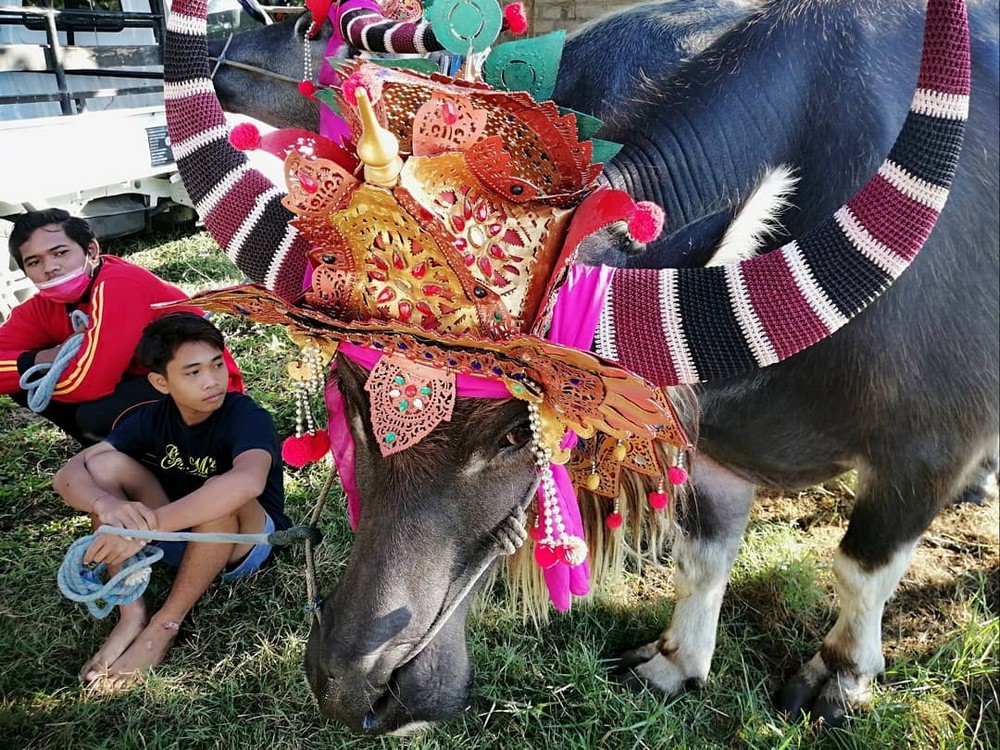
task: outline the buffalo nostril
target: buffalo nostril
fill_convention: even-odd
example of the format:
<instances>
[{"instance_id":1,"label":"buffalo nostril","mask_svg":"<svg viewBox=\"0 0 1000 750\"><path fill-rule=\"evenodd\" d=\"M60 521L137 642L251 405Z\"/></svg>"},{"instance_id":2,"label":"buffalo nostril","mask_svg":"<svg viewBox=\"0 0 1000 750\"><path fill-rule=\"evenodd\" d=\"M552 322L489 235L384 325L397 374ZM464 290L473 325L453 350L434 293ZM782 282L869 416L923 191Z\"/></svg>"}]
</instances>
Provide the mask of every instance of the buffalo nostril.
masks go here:
<instances>
[{"instance_id":1,"label":"buffalo nostril","mask_svg":"<svg viewBox=\"0 0 1000 750\"><path fill-rule=\"evenodd\" d=\"M365 731L371 731L375 729L377 724L377 719L373 711L369 711L362 719L362 729Z\"/></svg>"}]
</instances>

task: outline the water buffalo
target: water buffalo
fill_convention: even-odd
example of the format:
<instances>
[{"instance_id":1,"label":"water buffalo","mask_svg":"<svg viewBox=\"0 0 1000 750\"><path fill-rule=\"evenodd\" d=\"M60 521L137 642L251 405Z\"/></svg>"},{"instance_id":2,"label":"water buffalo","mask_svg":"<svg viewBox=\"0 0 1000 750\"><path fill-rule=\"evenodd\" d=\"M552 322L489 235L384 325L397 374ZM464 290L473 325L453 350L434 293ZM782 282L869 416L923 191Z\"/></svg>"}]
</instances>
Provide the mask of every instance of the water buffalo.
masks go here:
<instances>
[{"instance_id":1,"label":"water buffalo","mask_svg":"<svg viewBox=\"0 0 1000 750\"><path fill-rule=\"evenodd\" d=\"M866 703L872 679L883 670L881 614L920 537L939 509L963 491L998 450L999 364L997 9L992 2L972 4L972 92L965 144L948 203L927 245L889 290L838 332L786 361L742 376L722 376L697 387L699 438L691 467L692 499L678 509L673 551L678 599L671 624L656 640L623 656L634 677L671 694L703 683L709 673L721 600L757 486L795 489L857 468L858 488L852 519L833 561L841 615L813 658L778 691L778 708L838 724L850 707ZM832 214L877 170L906 114L916 80L922 23L922 10L906 0L777 0L752 4L677 0L644 7L584 29L566 45L557 95L562 103L599 114L606 122L602 135L625 145L604 170L607 182L666 208L667 225L661 239L643 248L611 229L585 250L586 261L648 269L704 265L743 213L765 168L788 164L797 176L790 205L770 231L772 246L800 236ZM482 556L484 545L535 490L535 467L524 445L525 406L520 402L459 399L451 423L442 424L419 456L381 457L371 431L363 368L343 360L336 373L357 450L356 473L365 507L347 569L310 634L305 668L323 711L362 731L388 732L455 715L467 702L471 672L464 635L468 580L460 572ZM223 248L247 273L291 298L298 294L306 248L280 211L279 191L250 171L226 142L221 113L198 108L212 101L205 50L187 27L167 61L168 103L174 101L172 136L188 188ZM226 56L257 53L260 66L292 58L291 43L272 28L274 49L268 56L255 40L232 42ZM625 358L625 339L660 329L654 307L645 331L613 330L598 337L599 350ZM690 367L712 370L694 351ZM224 68L215 79L217 87L231 86ZM253 89L245 77L240 96Z\"/></svg>"}]
</instances>

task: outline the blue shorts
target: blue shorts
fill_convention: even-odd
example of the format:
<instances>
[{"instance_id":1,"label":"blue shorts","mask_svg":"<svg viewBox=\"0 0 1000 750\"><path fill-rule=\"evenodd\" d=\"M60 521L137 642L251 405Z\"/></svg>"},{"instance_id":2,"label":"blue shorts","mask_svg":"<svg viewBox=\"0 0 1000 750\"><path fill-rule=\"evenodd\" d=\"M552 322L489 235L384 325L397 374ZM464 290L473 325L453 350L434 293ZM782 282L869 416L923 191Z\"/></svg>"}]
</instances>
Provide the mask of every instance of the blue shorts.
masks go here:
<instances>
[{"instance_id":1,"label":"blue shorts","mask_svg":"<svg viewBox=\"0 0 1000 750\"><path fill-rule=\"evenodd\" d=\"M223 572L221 577L224 582L231 582L250 575L258 570L268 558L272 549L271 545L265 544L256 544L235 569ZM168 565L175 568L179 567L186 548L187 542L175 541L163 541L159 542L152 542L165 552L161 561ZM265 524L262 534L269 534L275 531L275 524L265 510Z\"/></svg>"}]
</instances>

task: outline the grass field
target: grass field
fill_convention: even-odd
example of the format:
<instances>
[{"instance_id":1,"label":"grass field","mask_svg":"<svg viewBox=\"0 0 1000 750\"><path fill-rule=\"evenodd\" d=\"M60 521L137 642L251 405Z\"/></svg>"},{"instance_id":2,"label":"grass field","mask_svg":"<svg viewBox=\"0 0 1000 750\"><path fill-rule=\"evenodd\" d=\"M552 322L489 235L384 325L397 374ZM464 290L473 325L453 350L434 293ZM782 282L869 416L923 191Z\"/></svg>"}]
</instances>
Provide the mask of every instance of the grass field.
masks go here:
<instances>
[{"instance_id":1,"label":"grass field","mask_svg":"<svg viewBox=\"0 0 1000 750\"><path fill-rule=\"evenodd\" d=\"M739 555L723 612L712 678L702 691L667 700L650 693L630 694L609 679L605 665L619 650L654 637L671 612L669 568L629 576L609 594L536 630L506 608L495 593L487 595L470 622L470 644L478 668L475 700L462 719L413 738L358 739L319 716L300 668L308 626L302 553L298 547L252 580L213 587L193 613L170 656L144 683L116 696L83 691L75 675L111 627L59 596L54 575L70 542L88 532L86 520L61 504L50 488L51 475L74 450L71 441L0 396L0 691L0 748L262 748L369 748L549 750L596 748L998 748L998 655L1000 567L998 504L950 508L935 522L887 613L884 630L888 668L871 711L853 718L846 730L831 732L783 721L771 710L770 695L781 679L811 655L834 618L830 553L845 528L851 493L848 482L838 481L789 497L762 497ZM251 394L273 412L282 435L293 429L293 400L282 373L293 348L280 330L217 317L244 372ZM107 243L142 265L191 291L238 282L239 276L204 233ZM340 497L332 497L321 522L327 536L316 558L323 591L332 587L344 565L351 538ZM307 519L325 476L315 469L286 471L289 515L298 523ZM156 570L147 596L158 601L169 585L169 574Z\"/></svg>"}]
</instances>

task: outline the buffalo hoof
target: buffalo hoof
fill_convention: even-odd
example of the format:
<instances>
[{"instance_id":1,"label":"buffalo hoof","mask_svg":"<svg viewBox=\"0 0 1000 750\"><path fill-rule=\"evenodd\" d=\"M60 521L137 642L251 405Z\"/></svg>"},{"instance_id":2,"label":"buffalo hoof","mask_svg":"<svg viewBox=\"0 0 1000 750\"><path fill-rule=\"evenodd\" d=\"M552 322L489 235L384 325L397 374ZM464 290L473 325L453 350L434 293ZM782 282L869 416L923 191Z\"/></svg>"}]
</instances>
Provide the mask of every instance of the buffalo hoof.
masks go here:
<instances>
[{"instance_id":1,"label":"buffalo hoof","mask_svg":"<svg viewBox=\"0 0 1000 750\"><path fill-rule=\"evenodd\" d=\"M624 652L611 664L611 676L629 689L638 692L647 689L654 689L668 697L684 692L701 689L705 684L705 676L690 673L680 667L673 658L666 656L661 652L658 641Z\"/></svg>"},{"instance_id":2,"label":"buffalo hoof","mask_svg":"<svg viewBox=\"0 0 1000 750\"><path fill-rule=\"evenodd\" d=\"M858 675L845 671L828 671L818 654L779 689L774 696L775 708L790 721L808 721L832 728L843 727L851 709L867 708L871 701L872 675Z\"/></svg>"}]
</instances>

